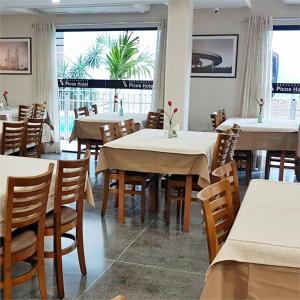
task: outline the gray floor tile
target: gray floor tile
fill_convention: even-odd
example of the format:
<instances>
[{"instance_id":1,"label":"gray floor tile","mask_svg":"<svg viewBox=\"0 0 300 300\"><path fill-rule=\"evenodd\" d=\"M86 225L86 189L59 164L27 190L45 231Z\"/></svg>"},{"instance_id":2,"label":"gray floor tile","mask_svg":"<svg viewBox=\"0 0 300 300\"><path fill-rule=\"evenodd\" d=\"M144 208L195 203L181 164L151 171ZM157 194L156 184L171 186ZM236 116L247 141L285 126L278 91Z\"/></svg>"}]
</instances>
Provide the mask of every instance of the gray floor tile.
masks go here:
<instances>
[{"instance_id":1,"label":"gray floor tile","mask_svg":"<svg viewBox=\"0 0 300 300\"><path fill-rule=\"evenodd\" d=\"M82 295L81 299L110 299L115 296L121 294L131 300L140 300L153 299L158 300L183 299L187 300L199 299L203 287L204 279L202 275L170 270L123 263L116 262L104 273L86 293Z\"/></svg>"}]
</instances>

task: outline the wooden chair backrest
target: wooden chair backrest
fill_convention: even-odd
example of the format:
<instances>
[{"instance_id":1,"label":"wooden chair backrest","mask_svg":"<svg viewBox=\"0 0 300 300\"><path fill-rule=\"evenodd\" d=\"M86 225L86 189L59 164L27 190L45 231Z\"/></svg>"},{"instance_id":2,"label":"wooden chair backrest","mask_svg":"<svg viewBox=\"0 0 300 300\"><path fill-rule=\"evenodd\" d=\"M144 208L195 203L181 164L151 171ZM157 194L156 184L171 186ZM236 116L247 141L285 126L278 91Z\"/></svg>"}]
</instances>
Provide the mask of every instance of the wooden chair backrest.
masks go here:
<instances>
[{"instance_id":1,"label":"wooden chair backrest","mask_svg":"<svg viewBox=\"0 0 300 300\"><path fill-rule=\"evenodd\" d=\"M46 105L44 104L35 103L34 105L33 103L33 118L40 118L44 119L45 118L46 110Z\"/></svg>"},{"instance_id":2,"label":"wooden chair backrest","mask_svg":"<svg viewBox=\"0 0 300 300\"><path fill-rule=\"evenodd\" d=\"M107 143L114 140L118 138L116 131L115 125L112 122L111 124L107 124L103 126L100 127L100 131L102 139L103 144Z\"/></svg>"},{"instance_id":3,"label":"wooden chair backrest","mask_svg":"<svg viewBox=\"0 0 300 300\"><path fill-rule=\"evenodd\" d=\"M44 119L42 118L31 118L27 120L26 132L25 141L25 145L34 144L34 146L36 146L40 144L42 144L41 143L43 128Z\"/></svg>"},{"instance_id":4,"label":"wooden chair backrest","mask_svg":"<svg viewBox=\"0 0 300 300\"><path fill-rule=\"evenodd\" d=\"M94 114L98 114L98 109L96 104L92 104L94 105L91 105L91 113Z\"/></svg>"},{"instance_id":5,"label":"wooden chair backrest","mask_svg":"<svg viewBox=\"0 0 300 300\"><path fill-rule=\"evenodd\" d=\"M215 147L212 161L211 170L213 170L220 166L225 164L228 154L231 143L232 138L233 134L231 133L219 133L218 136Z\"/></svg>"},{"instance_id":6,"label":"wooden chair backrest","mask_svg":"<svg viewBox=\"0 0 300 300\"><path fill-rule=\"evenodd\" d=\"M156 129L163 129L164 127L164 112L163 110L159 112L158 110L158 112L159 116L158 114L157 126Z\"/></svg>"},{"instance_id":7,"label":"wooden chair backrest","mask_svg":"<svg viewBox=\"0 0 300 300\"><path fill-rule=\"evenodd\" d=\"M210 116L212 124L213 131L215 131L217 127L221 124L219 116L215 111L214 113L210 114Z\"/></svg>"},{"instance_id":8,"label":"wooden chair backrest","mask_svg":"<svg viewBox=\"0 0 300 300\"><path fill-rule=\"evenodd\" d=\"M221 123L223 123L226 119L226 114L225 109L220 109L222 110L218 110L217 113L219 117Z\"/></svg>"},{"instance_id":9,"label":"wooden chair backrest","mask_svg":"<svg viewBox=\"0 0 300 300\"><path fill-rule=\"evenodd\" d=\"M55 201L54 212L57 216L61 214L61 206L66 205L76 202L76 210L80 216L82 216L83 210L83 201L85 197L85 188L89 167L90 153L88 150L83 160L59 160L57 166L56 178L55 197ZM56 218L56 225L60 228L60 218Z\"/></svg>"},{"instance_id":10,"label":"wooden chair backrest","mask_svg":"<svg viewBox=\"0 0 300 300\"><path fill-rule=\"evenodd\" d=\"M198 194L198 198L200 199L203 211L204 220L207 237L208 246L209 254L209 262L211 263L214 259L222 245L225 241L229 233L231 228L234 221L231 192L230 185L228 180L223 180L209 186L205 188L200 192Z\"/></svg>"},{"instance_id":11,"label":"wooden chair backrest","mask_svg":"<svg viewBox=\"0 0 300 300\"><path fill-rule=\"evenodd\" d=\"M84 106L85 107L79 107L78 109L74 108L75 119L78 119L78 117L83 116L89 116L89 112L88 108Z\"/></svg>"},{"instance_id":12,"label":"wooden chair backrest","mask_svg":"<svg viewBox=\"0 0 300 300\"><path fill-rule=\"evenodd\" d=\"M5 239L5 243L11 238L11 232L12 228L21 228L39 222L45 222L45 216L49 192L54 165L53 163L49 163L48 171L40 175L28 177L8 177L7 182L6 204L4 221Z\"/></svg>"},{"instance_id":13,"label":"wooden chair backrest","mask_svg":"<svg viewBox=\"0 0 300 300\"><path fill-rule=\"evenodd\" d=\"M128 135L134 132L133 127L134 127L134 123L133 119L129 119L129 120L122 121L118 123L115 127L116 129L116 133L118 137L120 137Z\"/></svg>"},{"instance_id":14,"label":"wooden chair backrest","mask_svg":"<svg viewBox=\"0 0 300 300\"><path fill-rule=\"evenodd\" d=\"M231 131L233 134L231 141L231 142L228 153L226 160L226 162L230 162L234 160L234 150L235 152L237 141L238 143L239 136L241 129L239 125L238 124L234 124L232 128L231 127Z\"/></svg>"},{"instance_id":15,"label":"wooden chair backrest","mask_svg":"<svg viewBox=\"0 0 300 300\"><path fill-rule=\"evenodd\" d=\"M26 123L25 121L22 121L18 122L3 122L3 130L1 140L1 145L0 154L4 155L5 153L10 151L15 152L20 151L20 155L23 155L22 154L24 147L26 131Z\"/></svg>"},{"instance_id":16,"label":"wooden chair backrest","mask_svg":"<svg viewBox=\"0 0 300 300\"><path fill-rule=\"evenodd\" d=\"M7 121L7 116L5 115L0 115L0 120L3 121Z\"/></svg>"},{"instance_id":17,"label":"wooden chair backrest","mask_svg":"<svg viewBox=\"0 0 300 300\"><path fill-rule=\"evenodd\" d=\"M233 204L234 217L237 213L240 207L240 190L238 177L236 164L234 160L230 162L225 164L221 166L214 170L213 169L212 175L215 177L219 178L219 180L223 180L228 179L229 182L231 187L231 192Z\"/></svg>"},{"instance_id":18,"label":"wooden chair backrest","mask_svg":"<svg viewBox=\"0 0 300 300\"><path fill-rule=\"evenodd\" d=\"M161 113L153 112L148 112L146 124L145 128L156 129L157 127L158 121L160 114Z\"/></svg>"},{"instance_id":19,"label":"wooden chair backrest","mask_svg":"<svg viewBox=\"0 0 300 300\"><path fill-rule=\"evenodd\" d=\"M18 112L18 121L23 121L27 119L32 117L33 115L33 107L31 106L23 105L19 105Z\"/></svg>"}]
</instances>

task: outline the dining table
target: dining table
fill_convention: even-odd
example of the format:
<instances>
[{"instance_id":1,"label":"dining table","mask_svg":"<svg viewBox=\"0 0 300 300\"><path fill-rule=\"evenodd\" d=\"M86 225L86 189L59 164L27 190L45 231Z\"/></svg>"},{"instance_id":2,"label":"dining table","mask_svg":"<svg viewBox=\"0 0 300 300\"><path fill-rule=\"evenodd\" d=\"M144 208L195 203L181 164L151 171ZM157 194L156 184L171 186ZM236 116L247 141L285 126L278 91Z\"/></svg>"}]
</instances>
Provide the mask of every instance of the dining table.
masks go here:
<instances>
[{"instance_id":1,"label":"dining table","mask_svg":"<svg viewBox=\"0 0 300 300\"><path fill-rule=\"evenodd\" d=\"M251 181L231 230L225 242L209 267L206 276L206 282L200 299L233 299L300 299L300 237L299 233L300 223L300 183L277 182L256 179Z\"/></svg>"},{"instance_id":2,"label":"dining table","mask_svg":"<svg viewBox=\"0 0 300 300\"><path fill-rule=\"evenodd\" d=\"M237 150L270 150L295 151L300 157L300 144L299 121L293 120L285 120L263 119L262 123L259 123L257 118L229 118L219 125L216 129L216 131L222 131L231 129L235 123L240 126L241 130L239 138L236 147Z\"/></svg>"},{"instance_id":3,"label":"dining table","mask_svg":"<svg viewBox=\"0 0 300 300\"><path fill-rule=\"evenodd\" d=\"M74 124L71 135L69 140L71 141L79 139L102 140L101 133L99 128L104 125L109 124L117 124L122 121L133 119L134 120L135 130L137 130L145 125L147 117L147 114L129 114L125 113L121 116L116 111L111 113L104 113L92 114L88 116L82 116L74 120Z\"/></svg>"},{"instance_id":4,"label":"dining table","mask_svg":"<svg viewBox=\"0 0 300 300\"><path fill-rule=\"evenodd\" d=\"M55 165L49 192L49 196L47 206L47 212L52 210L54 208L55 188L56 169L57 161L45 159L30 158L5 155L0 155L0 237L3 236L3 228L5 212L6 191L7 181L8 177L22 177L35 176L43 173L48 170L49 163L54 163ZM86 187L85 185L86 199L90 205L95 206L94 199L90 182L87 177Z\"/></svg>"},{"instance_id":5,"label":"dining table","mask_svg":"<svg viewBox=\"0 0 300 300\"><path fill-rule=\"evenodd\" d=\"M213 132L205 132L179 131L177 137L169 139L167 131L158 129L143 129L105 144L104 144L100 151L96 170L96 174L108 169L115 169L119 171L119 176L118 193L119 197L118 212L118 223L124 224L124 172L129 171L144 172L162 174L172 174L185 175L186 180L185 185L184 218L183 231L188 233L190 225L191 200L193 175L198 175L198 184L203 187L210 184L210 168L214 149L218 134Z\"/></svg>"}]
</instances>

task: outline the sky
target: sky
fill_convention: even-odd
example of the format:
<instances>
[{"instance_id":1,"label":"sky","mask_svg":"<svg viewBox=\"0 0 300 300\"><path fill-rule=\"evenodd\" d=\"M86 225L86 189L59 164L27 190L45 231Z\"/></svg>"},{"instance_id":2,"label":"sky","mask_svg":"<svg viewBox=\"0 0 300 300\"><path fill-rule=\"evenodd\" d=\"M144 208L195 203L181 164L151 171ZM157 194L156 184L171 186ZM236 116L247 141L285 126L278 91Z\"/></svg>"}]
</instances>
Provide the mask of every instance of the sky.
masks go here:
<instances>
[{"instance_id":1,"label":"sky","mask_svg":"<svg viewBox=\"0 0 300 300\"><path fill-rule=\"evenodd\" d=\"M273 31L273 51L279 54L279 64L278 83L300 83L300 30L293 30L289 31Z\"/></svg>"},{"instance_id":2,"label":"sky","mask_svg":"<svg viewBox=\"0 0 300 300\"><path fill-rule=\"evenodd\" d=\"M65 55L72 61L76 61L78 56L86 53L89 47L93 44L96 39L98 35L105 34L105 31L89 31L91 32L86 31L84 32L64 32L64 51ZM145 51L146 49L152 53L155 60L156 47L157 35L157 31L135 31L133 34L134 37L139 35L140 41L140 47L141 51ZM109 75L103 66L100 70L89 70L89 74L95 79L109 79ZM124 31L110 31L111 37L116 37Z\"/></svg>"}]
</instances>

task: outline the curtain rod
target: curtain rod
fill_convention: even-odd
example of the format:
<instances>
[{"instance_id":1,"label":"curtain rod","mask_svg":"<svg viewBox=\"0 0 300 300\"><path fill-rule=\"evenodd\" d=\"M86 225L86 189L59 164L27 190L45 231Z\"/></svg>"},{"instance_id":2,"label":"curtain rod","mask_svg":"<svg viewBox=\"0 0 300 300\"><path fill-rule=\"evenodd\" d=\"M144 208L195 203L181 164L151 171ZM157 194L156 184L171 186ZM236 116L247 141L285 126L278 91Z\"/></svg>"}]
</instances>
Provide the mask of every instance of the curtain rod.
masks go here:
<instances>
[{"instance_id":1,"label":"curtain rod","mask_svg":"<svg viewBox=\"0 0 300 300\"><path fill-rule=\"evenodd\" d=\"M273 18L273 21L299 21L300 23L300 17L281 17L277 18Z\"/></svg>"}]
</instances>

